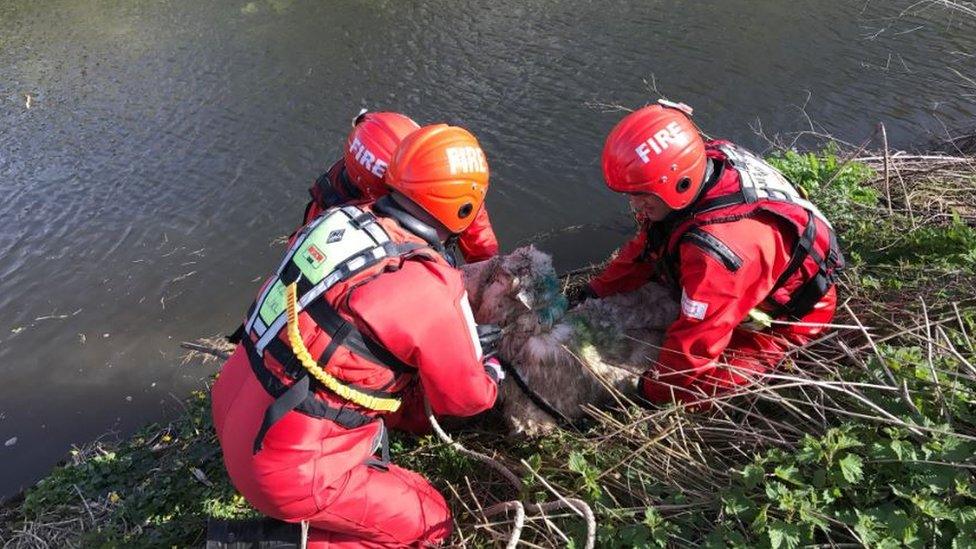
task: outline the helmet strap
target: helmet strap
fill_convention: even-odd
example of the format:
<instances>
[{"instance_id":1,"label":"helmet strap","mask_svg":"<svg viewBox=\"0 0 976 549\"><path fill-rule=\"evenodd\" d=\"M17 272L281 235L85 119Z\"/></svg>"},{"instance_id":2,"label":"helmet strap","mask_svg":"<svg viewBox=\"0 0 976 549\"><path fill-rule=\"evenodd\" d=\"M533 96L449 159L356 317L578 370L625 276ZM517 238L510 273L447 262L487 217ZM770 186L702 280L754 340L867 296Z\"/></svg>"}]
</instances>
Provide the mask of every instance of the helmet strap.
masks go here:
<instances>
[{"instance_id":1,"label":"helmet strap","mask_svg":"<svg viewBox=\"0 0 976 549\"><path fill-rule=\"evenodd\" d=\"M348 197L354 199L361 199L363 194L356 185L353 184L349 177L346 167L344 165L339 174L339 183L342 188L343 193Z\"/></svg>"},{"instance_id":2,"label":"helmet strap","mask_svg":"<svg viewBox=\"0 0 976 549\"><path fill-rule=\"evenodd\" d=\"M404 207L389 194L378 199L375 203L375 210L380 214L395 220L404 228L422 239L439 253L445 255L444 241L435 227L420 219L418 215Z\"/></svg>"},{"instance_id":3,"label":"helmet strap","mask_svg":"<svg viewBox=\"0 0 976 549\"><path fill-rule=\"evenodd\" d=\"M706 169L701 194L703 194L713 188L721 178L724 172L725 164L711 158L707 158Z\"/></svg>"}]
</instances>

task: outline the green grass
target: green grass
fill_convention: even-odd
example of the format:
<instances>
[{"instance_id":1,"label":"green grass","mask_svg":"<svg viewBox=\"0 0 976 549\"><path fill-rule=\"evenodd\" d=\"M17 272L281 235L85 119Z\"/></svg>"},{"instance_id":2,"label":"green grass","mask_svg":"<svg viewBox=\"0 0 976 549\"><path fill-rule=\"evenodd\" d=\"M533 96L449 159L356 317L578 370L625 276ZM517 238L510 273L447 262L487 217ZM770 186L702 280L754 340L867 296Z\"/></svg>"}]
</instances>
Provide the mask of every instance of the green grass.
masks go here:
<instances>
[{"instance_id":1,"label":"green grass","mask_svg":"<svg viewBox=\"0 0 976 549\"><path fill-rule=\"evenodd\" d=\"M912 215L883 206L878 173L860 162L844 162L835 148L816 154L784 153L771 160L810 194L836 224L851 265L841 290L853 313L839 312L837 323L872 325L870 342L859 330L841 330L825 342L795 354L766 386L746 394L716 401L713 412L697 415L673 406L650 410L630 406L604 413L596 412L587 432L560 432L529 443L505 441L490 418L484 419L460 437L465 446L495 454L515 469L523 459L560 492L587 500L597 514L599 547L652 547L683 546L788 548L853 544L875 547L971 547L976 545L976 369L976 316L972 281L976 275L976 231L959 216L923 223L921 203ZM58 541L58 545L107 546L199 546L207 517L241 517L252 512L228 485L210 423L207 395L197 392L188 399L186 413L167 426L154 425L117 444L87 447L29 491L21 504L7 507L0 543L29 547L26 531ZM524 470L525 490L519 495L488 470L432 438L395 437L393 441L394 461L428 475L448 497L460 528L451 543L492 546L491 529L504 535L511 526L482 520L478 508L511 496L539 502L552 497L530 472ZM529 520L523 539L543 546L566 545L559 533L539 520ZM574 516L557 516L552 521L576 546L582 542L583 526ZM71 519L79 526L68 529L57 525Z\"/></svg>"},{"instance_id":2,"label":"green grass","mask_svg":"<svg viewBox=\"0 0 976 549\"><path fill-rule=\"evenodd\" d=\"M27 493L19 512L24 520L44 520L46 516L83 512L79 500L82 496L104 511L97 528L84 533L78 541L84 547L141 546L157 546L161 547L199 545L202 540L207 517L235 518L247 516L252 513L244 501L230 486L225 473L210 418L209 394L198 390L187 399L185 413L169 425L150 425L119 444L105 445L99 444L73 453L70 464L57 468Z\"/></svg>"}]
</instances>

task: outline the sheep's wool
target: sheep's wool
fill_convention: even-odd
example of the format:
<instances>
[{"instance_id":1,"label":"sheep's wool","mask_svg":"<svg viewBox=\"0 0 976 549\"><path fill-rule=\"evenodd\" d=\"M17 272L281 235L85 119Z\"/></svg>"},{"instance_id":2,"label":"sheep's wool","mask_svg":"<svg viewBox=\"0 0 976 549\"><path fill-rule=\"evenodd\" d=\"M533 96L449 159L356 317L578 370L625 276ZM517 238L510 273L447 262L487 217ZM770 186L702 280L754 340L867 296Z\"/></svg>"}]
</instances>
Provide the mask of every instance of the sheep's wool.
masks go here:
<instances>
[{"instance_id":1,"label":"sheep's wool","mask_svg":"<svg viewBox=\"0 0 976 549\"><path fill-rule=\"evenodd\" d=\"M665 329L676 317L678 307L668 291L660 285L649 283L635 292L601 299L589 299L569 312L550 256L528 245L509 254L463 267L465 283L477 323L498 324L503 330L499 356L517 369L533 390L555 409L571 420L582 418L584 405L603 406L613 401L610 387L628 396L635 394L639 375L654 364ZM534 404L513 381L503 384L500 396L503 414L512 433L533 436L548 432L556 426L555 419Z\"/></svg>"}]
</instances>

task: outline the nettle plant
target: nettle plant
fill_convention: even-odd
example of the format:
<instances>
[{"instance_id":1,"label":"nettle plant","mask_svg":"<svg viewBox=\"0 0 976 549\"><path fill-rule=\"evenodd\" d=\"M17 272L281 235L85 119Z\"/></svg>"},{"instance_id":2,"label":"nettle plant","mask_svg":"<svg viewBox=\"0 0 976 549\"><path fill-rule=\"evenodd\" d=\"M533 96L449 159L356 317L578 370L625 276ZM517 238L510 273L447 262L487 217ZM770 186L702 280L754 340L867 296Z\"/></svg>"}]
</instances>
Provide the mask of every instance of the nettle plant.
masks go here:
<instances>
[{"instance_id":1,"label":"nettle plant","mask_svg":"<svg viewBox=\"0 0 976 549\"><path fill-rule=\"evenodd\" d=\"M937 546L970 547L976 545L976 497L970 466L976 445L951 434L936 434L923 439L913 438L908 430L900 428L873 429L861 424L847 424L829 429L823 437L806 436L794 454L772 449L738 472L733 487L722 499L727 519L716 534L740 546L747 547L739 529L756 535L747 546L754 546L756 542L775 549L781 547L793 548L822 541L819 535L838 529L847 529L864 545L872 547L928 547Z\"/></svg>"},{"instance_id":2,"label":"nettle plant","mask_svg":"<svg viewBox=\"0 0 976 549\"><path fill-rule=\"evenodd\" d=\"M836 226L844 228L865 220L863 214L865 209L872 209L878 204L879 195L878 191L866 183L876 174L869 166L856 162L846 162L839 157L837 146L829 145L822 153L799 153L795 151L787 151L775 154L767 160L780 171L815 203L821 207Z\"/></svg>"}]
</instances>

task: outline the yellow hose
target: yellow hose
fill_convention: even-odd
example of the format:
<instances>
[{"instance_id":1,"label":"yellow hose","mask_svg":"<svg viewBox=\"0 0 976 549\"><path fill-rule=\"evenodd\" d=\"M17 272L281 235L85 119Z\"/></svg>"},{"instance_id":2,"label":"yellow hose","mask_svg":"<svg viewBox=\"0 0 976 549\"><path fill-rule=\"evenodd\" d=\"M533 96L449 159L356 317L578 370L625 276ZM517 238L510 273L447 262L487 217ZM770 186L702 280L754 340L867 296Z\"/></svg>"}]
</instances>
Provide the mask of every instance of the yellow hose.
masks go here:
<instances>
[{"instance_id":1,"label":"yellow hose","mask_svg":"<svg viewBox=\"0 0 976 549\"><path fill-rule=\"evenodd\" d=\"M316 361L310 354L303 341L298 324L297 297L297 283L291 283L286 288L287 336L293 351L304 368L317 380L330 390L341 397L363 407L373 410L387 412L397 411L401 403L400 399L391 397L387 398L370 395L344 384L321 368Z\"/></svg>"}]
</instances>

